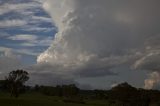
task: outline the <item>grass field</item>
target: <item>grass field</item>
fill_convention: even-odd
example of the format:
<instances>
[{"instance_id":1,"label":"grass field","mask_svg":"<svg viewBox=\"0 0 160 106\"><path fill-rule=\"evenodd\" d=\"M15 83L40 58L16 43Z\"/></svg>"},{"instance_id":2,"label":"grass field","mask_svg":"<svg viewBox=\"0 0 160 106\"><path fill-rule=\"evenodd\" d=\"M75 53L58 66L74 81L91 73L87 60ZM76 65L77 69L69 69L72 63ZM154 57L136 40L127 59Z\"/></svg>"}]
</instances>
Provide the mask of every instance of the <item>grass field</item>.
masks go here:
<instances>
[{"instance_id":1,"label":"grass field","mask_svg":"<svg viewBox=\"0 0 160 106\"><path fill-rule=\"evenodd\" d=\"M16 99L17 98L12 98L8 95L10 94L0 93L0 106L108 106L105 102L99 101L85 101L85 104L75 103L65 103L62 98L49 96L41 95L43 94L33 93L31 95L31 93L20 95L20 97Z\"/></svg>"}]
</instances>

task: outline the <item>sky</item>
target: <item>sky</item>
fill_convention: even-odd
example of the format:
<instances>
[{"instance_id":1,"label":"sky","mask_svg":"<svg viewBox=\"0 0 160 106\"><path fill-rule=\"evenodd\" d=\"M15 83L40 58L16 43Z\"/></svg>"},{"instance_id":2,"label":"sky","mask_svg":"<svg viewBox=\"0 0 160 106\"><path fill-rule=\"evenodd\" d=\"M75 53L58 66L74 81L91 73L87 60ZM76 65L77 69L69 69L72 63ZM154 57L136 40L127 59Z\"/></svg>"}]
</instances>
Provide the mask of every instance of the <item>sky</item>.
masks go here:
<instances>
[{"instance_id":1,"label":"sky","mask_svg":"<svg viewBox=\"0 0 160 106\"><path fill-rule=\"evenodd\" d=\"M32 85L37 84L49 85L66 84L74 83L81 88L86 89L108 89L122 82L127 82L133 86L148 89L160 89L160 42L160 17L159 8L160 1L158 0L114 0L38 0L0 0L0 78L3 79L6 74L12 70L15 70L21 68L27 70L30 74L30 79L28 84Z\"/></svg>"}]
</instances>

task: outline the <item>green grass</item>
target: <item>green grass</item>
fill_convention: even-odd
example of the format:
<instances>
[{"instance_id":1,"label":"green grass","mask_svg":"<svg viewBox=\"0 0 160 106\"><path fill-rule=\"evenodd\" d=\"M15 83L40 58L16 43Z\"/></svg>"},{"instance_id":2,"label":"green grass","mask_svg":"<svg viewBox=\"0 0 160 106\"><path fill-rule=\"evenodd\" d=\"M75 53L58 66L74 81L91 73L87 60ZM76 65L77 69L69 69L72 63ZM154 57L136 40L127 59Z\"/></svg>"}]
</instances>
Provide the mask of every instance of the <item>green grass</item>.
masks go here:
<instances>
[{"instance_id":1,"label":"green grass","mask_svg":"<svg viewBox=\"0 0 160 106\"><path fill-rule=\"evenodd\" d=\"M103 101L89 101L87 102L86 100L86 104L71 103L67 103L63 102L63 98L50 96L46 96L41 94L35 93L29 93L21 95L20 96L20 97L16 99L17 98L12 98L8 95L10 94L3 93L0 93L0 106L107 106L107 104Z\"/></svg>"}]
</instances>

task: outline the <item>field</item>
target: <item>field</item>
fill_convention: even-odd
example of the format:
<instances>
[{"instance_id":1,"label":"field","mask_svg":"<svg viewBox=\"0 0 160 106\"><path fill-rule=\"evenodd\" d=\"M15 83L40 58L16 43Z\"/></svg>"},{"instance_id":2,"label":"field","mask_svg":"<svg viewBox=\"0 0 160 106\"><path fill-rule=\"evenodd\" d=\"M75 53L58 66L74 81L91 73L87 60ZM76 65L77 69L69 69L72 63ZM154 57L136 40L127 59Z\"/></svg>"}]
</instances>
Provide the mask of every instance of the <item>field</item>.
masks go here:
<instances>
[{"instance_id":1,"label":"field","mask_svg":"<svg viewBox=\"0 0 160 106\"><path fill-rule=\"evenodd\" d=\"M20 97L16 99L17 98L12 98L8 95L10 94L3 93L0 93L0 106L108 106L107 104L102 101L85 101L85 103L84 104L80 103L65 103L63 100L63 98L50 96L46 96L41 94L35 93L31 93L20 95Z\"/></svg>"}]
</instances>

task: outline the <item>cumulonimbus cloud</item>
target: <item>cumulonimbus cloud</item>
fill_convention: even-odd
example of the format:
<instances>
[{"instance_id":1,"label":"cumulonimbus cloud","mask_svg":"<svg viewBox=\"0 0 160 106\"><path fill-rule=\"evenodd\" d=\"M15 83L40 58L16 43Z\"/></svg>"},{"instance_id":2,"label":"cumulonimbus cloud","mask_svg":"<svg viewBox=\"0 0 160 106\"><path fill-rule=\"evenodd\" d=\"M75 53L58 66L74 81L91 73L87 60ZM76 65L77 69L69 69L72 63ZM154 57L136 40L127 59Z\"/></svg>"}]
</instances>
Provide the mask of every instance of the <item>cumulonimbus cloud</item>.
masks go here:
<instances>
[{"instance_id":1,"label":"cumulonimbus cloud","mask_svg":"<svg viewBox=\"0 0 160 106\"><path fill-rule=\"evenodd\" d=\"M106 0L61 0L46 0L43 5L45 9L50 15L52 18L54 23L58 29L58 33L56 34L52 44L45 52L39 55L37 60L38 64L48 64L56 68L53 70L60 71L63 73L73 73L82 76L90 76L114 74L109 70L120 65L124 64L129 65L135 68L135 69L152 70L157 67L158 63L159 62L155 60L159 57L160 50L159 52L160 43L154 44L156 39L160 37L160 20L159 5L160 1L156 0L130 0L132 1L123 0L119 1L119 0L110 1ZM147 60L145 60L150 57L152 59ZM154 62L154 68L152 66Z\"/></svg>"}]
</instances>

